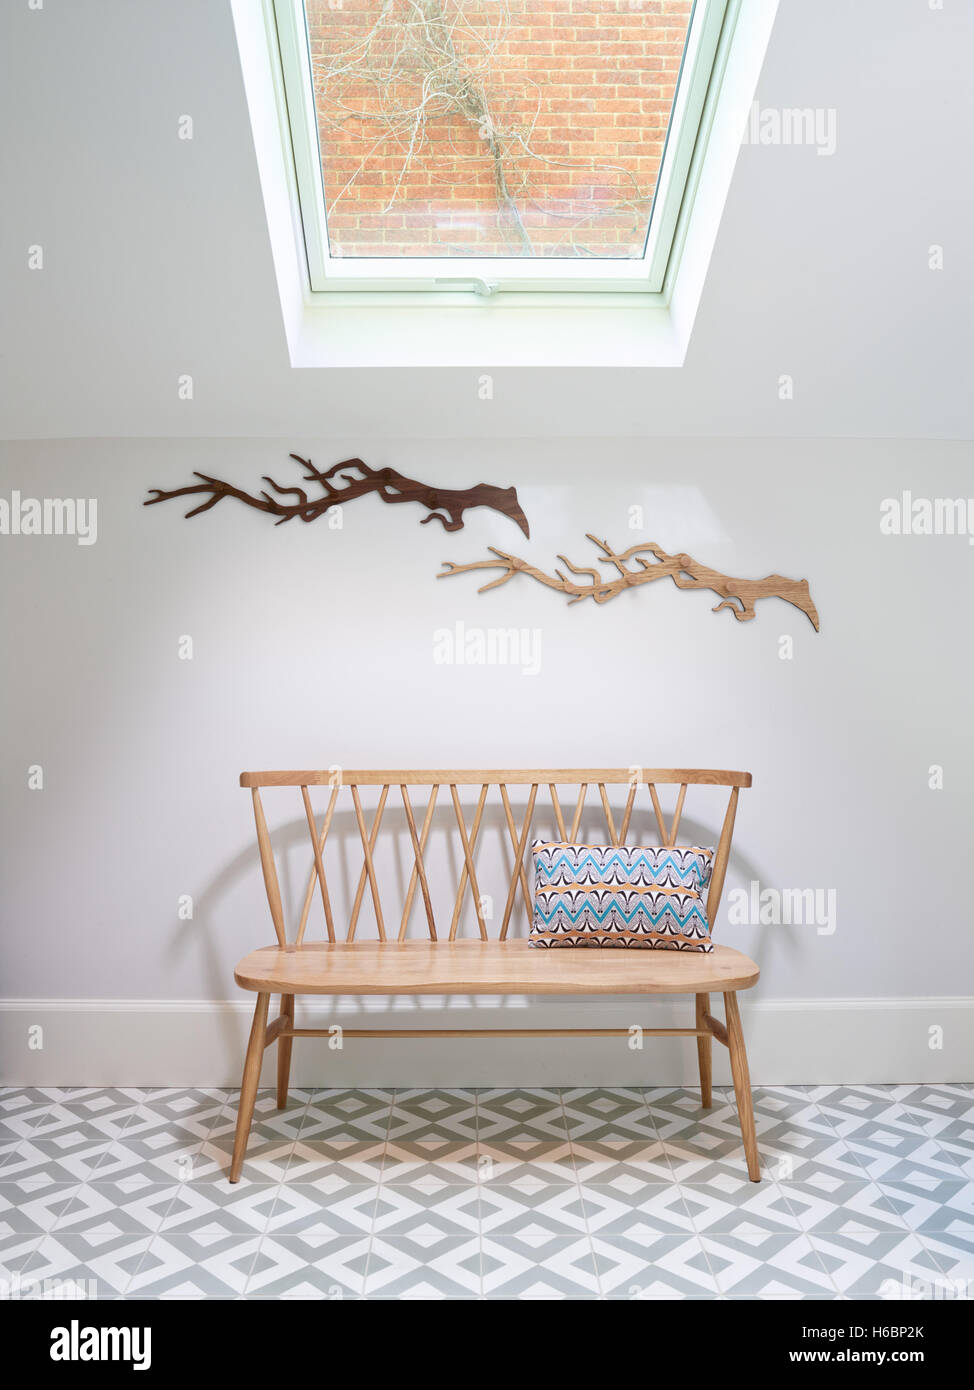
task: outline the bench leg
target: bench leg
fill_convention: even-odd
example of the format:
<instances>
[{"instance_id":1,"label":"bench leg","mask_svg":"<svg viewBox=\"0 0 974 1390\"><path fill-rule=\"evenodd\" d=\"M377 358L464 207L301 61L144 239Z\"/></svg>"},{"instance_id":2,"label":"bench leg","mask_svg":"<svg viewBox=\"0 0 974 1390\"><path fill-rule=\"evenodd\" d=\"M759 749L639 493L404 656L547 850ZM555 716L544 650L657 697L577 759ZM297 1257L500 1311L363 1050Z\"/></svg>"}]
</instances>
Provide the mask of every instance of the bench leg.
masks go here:
<instances>
[{"instance_id":1,"label":"bench leg","mask_svg":"<svg viewBox=\"0 0 974 1390\"><path fill-rule=\"evenodd\" d=\"M243 1072L234 1145L229 1180L233 1184L239 1180L253 1115L263 1056L270 995L266 993L258 993Z\"/></svg>"},{"instance_id":2,"label":"bench leg","mask_svg":"<svg viewBox=\"0 0 974 1390\"><path fill-rule=\"evenodd\" d=\"M697 1045L702 1106L709 1109L712 1105L712 1050L713 1038L709 1034L705 1037L698 1036ZM696 994L696 1028L705 1028L704 1015L710 1011L710 1001L709 994Z\"/></svg>"},{"instance_id":3,"label":"bench leg","mask_svg":"<svg viewBox=\"0 0 974 1390\"><path fill-rule=\"evenodd\" d=\"M285 1109L288 1099L288 1088L293 1038L282 1036L278 1038L277 1075L277 1109ZM281 995L281 1005L280 1016L288 1019L291 1027L294 1023L294 995Z\"/></svg>"},{"instance_id":4,"label":"bench leg","mask_svg":"<svg viewBox=\"0 0 974 1390\"><path fill-rule=\"evenodd\" d=\"M731 1067L749 1178L755 1183L761 1178L748 1065L736 992L727 992L724 996Z\"/></svg>"}]
</instances>

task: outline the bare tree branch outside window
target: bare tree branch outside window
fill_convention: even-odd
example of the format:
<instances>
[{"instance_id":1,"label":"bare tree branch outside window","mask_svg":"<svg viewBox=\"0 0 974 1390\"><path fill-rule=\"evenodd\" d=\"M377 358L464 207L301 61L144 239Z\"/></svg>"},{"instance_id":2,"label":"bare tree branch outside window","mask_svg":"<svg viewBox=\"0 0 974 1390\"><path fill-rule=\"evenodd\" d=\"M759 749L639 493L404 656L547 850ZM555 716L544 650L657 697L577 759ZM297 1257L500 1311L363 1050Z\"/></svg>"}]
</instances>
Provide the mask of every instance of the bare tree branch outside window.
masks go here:
<instances>
[{"instance_id":1,"label":"bare tree branch outside window","mask_svg":"<svg viewBox=\"0 0 974 1390\"><path fill-rule=\"evenodd\" d=\"M689 0L423 0L306 0L331 254L431 256L641 257L692 5Z\"/></svg>"}]
</instances>

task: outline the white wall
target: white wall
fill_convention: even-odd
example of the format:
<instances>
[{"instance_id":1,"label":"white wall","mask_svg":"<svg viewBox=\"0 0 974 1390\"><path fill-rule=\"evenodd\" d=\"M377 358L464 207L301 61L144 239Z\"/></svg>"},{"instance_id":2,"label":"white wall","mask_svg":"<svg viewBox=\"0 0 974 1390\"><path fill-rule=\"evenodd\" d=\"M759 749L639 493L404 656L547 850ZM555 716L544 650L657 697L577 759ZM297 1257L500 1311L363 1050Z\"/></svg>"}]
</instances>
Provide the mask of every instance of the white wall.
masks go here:
<instances>
[{"instance_id":1,"label":"white wall","mask_svg":"<svg viewBox=\"0 0 974 1390\"><path fill-rule=\"evenodd\" d=\"M974 5L951 0L937 11L919 0L782 0L756 95L762 107L820 108L836 115L836 150L828 157L807 146L745 146L740 153L685 367L678 371L537 368L498 370L493 401L478 399L478 370L290 370L228 0L73 0L31 11L25 2L0 6L0 124L5 131L0 259L8 350L0 378L0 437L337 435L403 437L700 435L969 437L974 415L968 373L974 205L958 181L969 164L970 74ZM27 247L44 246L44 271L27 270ZM177 377L194 375L194 401L177 396ZM183 113L194 117L194 140L176 138ZM794 399L779 400L780 375L794 378ZM928 269L932 244L943 247L944 270Z\"/></svg>"},{"instance_id":2,"label":"white wall","mask_svg":"<svg viewBox=\"0 0 974 1390\"><path fill-rule=\"evenodd\" d=\"M886 1078L970 1072L969 1005L939 1054L929 1051L927 1028L943 1024L948 999L974 995L974 950L966 885L973 750L969 717L971 548L965 536L883 537L878 505L905 488L929 497L974 495L967 448L951 443L666 440L354 443L294 438L271 440L29 442L4 446L0 494L98 498L98 542L85 548L69 537L0 537L0 590L8 669L4 681L2 994L12 999L231 1000L235 959L272 938L257 862L248 795L235 785L241 769L320 766L721 766L749 769L726 892L745 884L836 890L836 930L829 936L810 926L721 926L719 938L757 956L764 971L754 999L768 1008L783 1000L919 1001L906 1037L900 1011L861 1063L809 1029L800 1065L832 1068L895 1065ZM473 511L459 534L419 524L423 509L364 499L346 507L343 530L272 522L230 500L189 523L177 502L142 508L149 486L180 486L195 468L252 487L264 471L285 483L291 448L329 464L354 452L427 481L515 483L533 529L530 543L504 517ZM558 551L587 564L589 529L624 547L645 536L739 576L807 576L823 625L817 635L799 612L769 599L750 624L710 611L714 599L659 583L600 607L575 605L525 579L478 596L475 575L435 581L440 561L481 558L490 543L549 567ZM541 629L541 673L433 664L433 633L456 623ZM77 1015L55 1054L24 1056L22 1012L5 1016L5 1076L73 1080L90 1062L92 1017ZM297 792L267 801L291 870L306 873ZM380 1046L364 1057L371 1080L407 1064ZM423 1054L437 1075L467 1064L431 1044ZM642 1062L596 1051L603 1080ZM138 1083L140 1061L124 1051L112 1074ZM716 809L699 819L688 802L688 829L716 832ZM156 1029L186 1031L191 1014L175 1010ZM205 1058L186 1060L195 1079L215 1079ZM43 765L44 790L27 790L27 767ZM627 529L632 504L645 507L644 531ZM192 922L177 919L180 894L196 903ZM776 1033L764 1079L783 1066ZM928 788L930 765L944 766L944 790ZM193 661L177 659L180 636L193 636ZM794 659L779 659L779 638L794 636ZM527 1051L501 1050L523 1072Z\"/></svg>"}]
</instances>

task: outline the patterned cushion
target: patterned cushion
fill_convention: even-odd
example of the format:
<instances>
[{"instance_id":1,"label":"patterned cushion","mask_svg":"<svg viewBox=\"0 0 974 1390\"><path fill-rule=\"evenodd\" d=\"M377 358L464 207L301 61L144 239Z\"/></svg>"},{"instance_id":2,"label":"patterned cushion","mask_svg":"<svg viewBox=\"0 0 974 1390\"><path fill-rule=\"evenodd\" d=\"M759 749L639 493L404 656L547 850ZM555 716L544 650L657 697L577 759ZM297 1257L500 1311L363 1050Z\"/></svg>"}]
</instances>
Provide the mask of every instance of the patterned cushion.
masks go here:
<instances>
[{"instance_id":1,"label":"patterned cushion","mask_svg":"<svg viewBox=\"0 0 974 1390\"><path fill-rule=\"evenodd\" d=\"M711 876L714 850L697 846L661 848L594 846L536 840L532 846L535 869L535 898L530 944L543 947L598 946L669 949L712 952L704 893Z\"/></svg>"}]
</instances>

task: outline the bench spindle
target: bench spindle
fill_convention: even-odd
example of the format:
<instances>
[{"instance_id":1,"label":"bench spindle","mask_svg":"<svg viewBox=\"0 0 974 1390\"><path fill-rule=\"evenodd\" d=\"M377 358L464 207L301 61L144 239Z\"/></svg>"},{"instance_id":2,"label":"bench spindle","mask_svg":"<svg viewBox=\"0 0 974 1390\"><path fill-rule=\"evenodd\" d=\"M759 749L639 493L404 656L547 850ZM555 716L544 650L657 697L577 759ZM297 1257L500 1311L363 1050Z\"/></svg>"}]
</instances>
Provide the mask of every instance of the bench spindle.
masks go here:
<instances>
[{"instance_id":1,"label":"bench spindle","mask_svg":"<svg viewBox=\"0 0 974 1390\"><path fill-rule=\"evenodd\" d=\"M509 796L506 784L500 784L500 792L512 848L514 855L514 870L519 878L528 921L530 922L532 913L532 902L523 862L523 845L517 831Z\"/></svg>"},{"instance_id":2,"label":"bench spindle","mask_svg":"<svg viewBox=\"0 0 974 1390\"><path fill-rule=\"evenodd\" d=\"M481 940L488 940L488 935L483 914L473 861L473 849L478 837L489 784L482 785L469 840L456 785L451 783L450 788L464 855L464 861L450 929L450 940L455 941L468 880L472 886L476 914Z\"/></svg>"},{"instance_id":3,"label":"bench spindle","mask_svg":"<svg viewBox=\"0 0 974 1390\"><path fill-rule=\"evenodd\" d=\"M427 881L423 859L423 848L417 835L415 822L406 784L400 784L401 792L412 844L414 857L414 868L419 878L426 914L430 939L435 941L437 938L429 888ZM400 940L404 939L408 918L408 910L411 905L410 895L400 928Z\"/></svg>"},{"instance_id":4,"label":"bench spindle","mask_svg":"<svg viewBox=\"0 0 974 1390\"><path fill-rule=\"evenodd\" d=\"M406 939L409 919L416 886L418 881L418 867L414 861L405 898L398 939L400 942ZM423 824L419 838L421 857L425 853L440 785L434 784L431 789ZM437 939L435 935L435 927L432 927L432 939Z\"/></svg>"},{"instance_id":5,"label":"bench spindle","mask_svg":"<svg viewBox=\"0 0 974 1390\"><path fill-rule=\"evenodd\" d=\"M382 786L372 827L367 836L358 785L353 784L351 789L353 804L364 852L364 864L361 872L346 939L353 942L367 879L370 886L380 941L386 939L384 924L372 857L389 789L389 783Z\"/></svg>"},{"instance_id":6,"label":"bench spindle","mask_svg":"<svg viewBox=\"0 0 974 1390\"><path fill-rule=\"evenodd\" d=\"M504 914L499 934L499 941L506 941L511 914L520 875L519 870L522 870L524 855L527 844L539 785L535 782L531 787L521 834L516 848L514 870L511 876ZM530 921L530 908L528 921Z\"/></svg>"},{"instance_id":7,"label":"bench spindle","mask_svg":"<svg viewBox=\"0 0 974 1390\"><path fill-rule=\"evenodd\" d=\"M568 838L572 842L576 841L578 836L585 801L588 788L588 783L582 783L579 788L576 806L571 828L571 832Z\"/></svg>"}]
</instances>

